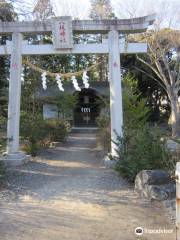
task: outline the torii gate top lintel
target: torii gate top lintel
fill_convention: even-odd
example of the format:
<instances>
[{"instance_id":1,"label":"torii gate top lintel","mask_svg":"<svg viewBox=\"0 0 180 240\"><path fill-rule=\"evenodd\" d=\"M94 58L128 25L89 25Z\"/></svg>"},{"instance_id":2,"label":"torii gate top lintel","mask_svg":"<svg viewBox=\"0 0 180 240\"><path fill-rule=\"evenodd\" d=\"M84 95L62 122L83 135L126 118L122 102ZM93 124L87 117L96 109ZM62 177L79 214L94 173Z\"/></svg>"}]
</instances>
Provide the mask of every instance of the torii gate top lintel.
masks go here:
<instances>
[{"instance_id":1,"label":"torii gate top lintel","mask_svg":"<svg viewBox=\"0 0 180 240\"><path fill-rule=\"evenodd\" d=\"M114 30L118 31L122 33L132 33L145 32L148 27L148 26L152 25L155 19L155 14L137 18L127 19L102 20L72 20L72 28L73 32L80 33L104 33L104 34L109 32L110 30ZM13 22L0 22L0 34L7 34L15 32L28 33L48 33L52 31L52 18L51 20L43 21L35 21ZM57 19L59 18L54 18Z\"/></svg>"}]
</instances>

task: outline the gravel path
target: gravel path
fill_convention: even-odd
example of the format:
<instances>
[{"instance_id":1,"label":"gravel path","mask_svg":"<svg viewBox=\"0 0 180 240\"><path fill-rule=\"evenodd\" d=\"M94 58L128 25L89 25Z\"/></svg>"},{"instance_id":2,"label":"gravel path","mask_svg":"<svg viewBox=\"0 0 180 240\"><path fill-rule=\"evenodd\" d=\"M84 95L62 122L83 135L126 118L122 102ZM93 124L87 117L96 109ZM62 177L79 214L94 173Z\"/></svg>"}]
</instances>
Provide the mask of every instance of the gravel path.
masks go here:
<instances>
[{"instance_id":1,"label":"gravel path","mask_svg":"<svg viewBox=\"0 0 180 240\"><path fill-rule=\"evenodd\" d=\"M107 169L103 166L101 158L96 146L95 134L73 134L69 138L67 143L63 146L47 150L42 152L39 157L25 165L9 171L8 178L9 185L8 190L1 192L0 201L0 240L105 240L130 240L141 239L154 240L159 239L166 240L175 240L175 233L174 226L168 221L161 208L155 207L149 202L144 200L140 200L132 188L111 169ZM143 238L138 238L134 233L134 229L139 226L149 229L173 229L173 233L165 234L144 234Z\"/></svg>"}]
</instances>

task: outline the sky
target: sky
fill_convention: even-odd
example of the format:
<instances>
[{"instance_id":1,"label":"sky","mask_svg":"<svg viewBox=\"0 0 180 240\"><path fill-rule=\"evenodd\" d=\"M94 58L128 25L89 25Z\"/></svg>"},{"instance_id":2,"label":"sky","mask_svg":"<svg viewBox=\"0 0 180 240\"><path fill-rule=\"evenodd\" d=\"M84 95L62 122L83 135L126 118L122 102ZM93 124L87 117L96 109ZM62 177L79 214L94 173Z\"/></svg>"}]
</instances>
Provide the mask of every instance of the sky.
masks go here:
<instances>
[{"instance_id":1,"label":"sky","mask_svg":"<svg viewBox=\"0 0 180 240\"><path fill-rule=\"evenodd\" d=\"M164 27L171 27L180 28L180 0L111 0L112 7L115 13L118 18L124 18L137 17L147 15L155 12L157 15L157 21ZM90 10L90 0L50 0L54 8L55 14L58 16L70 15L74 18L84 19L88 19L89 14ZM37 0L24 0L23 2L29 5L33 6Z\"/></svg>"},{"instance_id":2,"label":"sky","mask_svg":"<svg viewBox=\"0 0 180 240\"><path fill-rule=\"evenodd\" d=\"M137 17L147 15L153 13L157 13L157 23L162 25L164 27L169 27L180 28L180 0L123 0L111 0L112 7L115 13L118 18L124 18ZM67 15L69 14L75 17L82 19L87 19L89 14L90 8L90 0L70 0L66 1L62 0L51 0L57 15Z\"/></svg>"}]
</instances>

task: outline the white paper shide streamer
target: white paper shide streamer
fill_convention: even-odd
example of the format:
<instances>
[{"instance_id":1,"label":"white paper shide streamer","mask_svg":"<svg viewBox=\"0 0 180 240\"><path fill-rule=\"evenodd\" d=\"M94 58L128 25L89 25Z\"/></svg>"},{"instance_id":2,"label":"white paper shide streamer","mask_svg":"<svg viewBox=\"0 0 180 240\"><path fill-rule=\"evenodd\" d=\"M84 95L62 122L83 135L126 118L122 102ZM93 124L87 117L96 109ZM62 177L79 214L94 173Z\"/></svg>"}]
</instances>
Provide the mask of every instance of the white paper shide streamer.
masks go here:
<instances>
[{"instance_id":1,"label":"white paper shide streamer","mask_svg":"<svg viewBox=\"0 0 180 240\"><path fill-rule=\"evenodd\" d=\"M89 82L88 84L89 77L87 75L87 71L84 71L83 74L83 78L82 76L83 83L85 87L85 88L89 88Z\"/></svg>"},{"instance_id":2,"label":"white paper shide streamer","mask_svg":"<svg viewBox=\"0 0 180 240\"><path fill-rule=\"evenodd\" d=\"M81 89L78 84L77 80L75 76L71 76L73 77L71 79L74 87L77 91L81 91Z\"/></svg>"},{"instance_id":3,"label":"white paper shide streamer","mask_svg":"<svg viewBox=\"0 0 180 240\"><path fill-rule=\"evenodd\" d=\"M42 85L44 90L48 89L47 88L47 84L46 81L47 81L46 77L47 73L45 72L44 71L41 75L42 81Z\"/></svg>"},{"instance_id":4,"label":"white paper shide streamer","mask_svg":"<svg viewBox=\"0 0 180 240\"><path fill-rule=\"evenodd\" d=\"M24 84L24 76L25 76L24 72L24 68L22 68L21 79L22 84Z\"/></svg>"},{"instance_id":5,"label":"white paper shide streamer","mask_svg":"<svg viewBox=\"0 0 180 240\"><path fill-rule=\"evenodd\" d=\"M56 75L56 80L59 90L64 92L64 89L62 83L61 78L59 74Z\"/></svg>"}]
</instances>

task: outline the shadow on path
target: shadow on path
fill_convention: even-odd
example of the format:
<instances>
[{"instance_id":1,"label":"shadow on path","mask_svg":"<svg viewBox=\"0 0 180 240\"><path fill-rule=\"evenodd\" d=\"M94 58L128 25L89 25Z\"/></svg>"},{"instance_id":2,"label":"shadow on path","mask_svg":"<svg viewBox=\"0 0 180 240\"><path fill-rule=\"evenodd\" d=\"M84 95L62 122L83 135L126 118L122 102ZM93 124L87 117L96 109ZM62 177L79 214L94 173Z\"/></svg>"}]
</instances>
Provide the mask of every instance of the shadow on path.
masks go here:
<instances>
[{"instance_id":1,"label":"shadow on path","mask_svg":"<svg viewBox=\"0 0 180 240\"><path fill-rule=\"evenodd\" d=\"M133 189L111 169L106 169L102 163L100 156L99 151L96 147L96 138L94 134L72 134L65 145L43 151L40 154L37 158L25 165L11 170L8 178L11 195L6 200L1 199L0 204L0 239L27 240L57 240L62 240L66 239L71 240L92 240L96 239L101 240L132 240L136 239L134 229L138 226L146 227L150 229L163 227L170 229L174 227L166 220L163 214L162 209L154 207L150 202L141 200L137 196ZM145 239L152 239L175 240L174 233L170 235L145 236Z\"/></svg>"}]
</instances>

